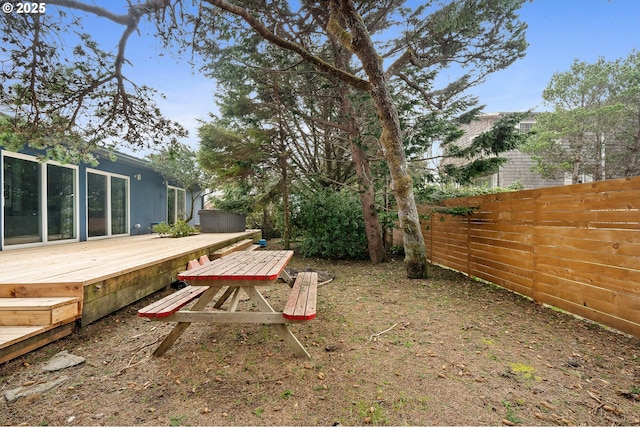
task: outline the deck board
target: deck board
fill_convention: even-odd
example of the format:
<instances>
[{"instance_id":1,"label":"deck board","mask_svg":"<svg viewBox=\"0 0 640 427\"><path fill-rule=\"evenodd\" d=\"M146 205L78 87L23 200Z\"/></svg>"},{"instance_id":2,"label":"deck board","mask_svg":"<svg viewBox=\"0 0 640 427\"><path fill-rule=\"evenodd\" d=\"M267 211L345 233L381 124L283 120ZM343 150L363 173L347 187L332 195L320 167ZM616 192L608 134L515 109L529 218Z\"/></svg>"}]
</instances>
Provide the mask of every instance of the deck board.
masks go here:
<instances>
[{"instance_id":1,"label":"deck board","mask_svg":"<svg viewBox=\"0 0 640 427\"><path fill-rule=\"evenodd\" d=\"M4 326L0 328L0 348L6 347L22 339L35 335L40 332L46 330L46 326Z\"/></svg>"},{"instance_id":2,"label":"deck board","mask_svg":"<svg viewBox=\"0 0 640 427\"><path fill-rule=\"evenodd\" d=\"M38 247L23 249L0 251L0 269L3 273L0 277L0 286L4 284L22 284L26 285L50 283L72 283L85 285L105 280L150 265L165 261L181 255L190 253L204 246L221 243L241 236L245 238L248 232L239 233L204 233L183 238L161 238L156 235L144 235Z\"/></svg>"},{"instance_id":3,"label":"deck board","mask_svg":"<svg viewBox=\"0 0 640 427\"><path fill-rule=\"evenodd\" d=\"M30 310L48 308L55 308L78 300L77 298L65 297L47 297L23 298L17 297L19 298L0 298L0 311L9 310Z\"/></svg>"}]
</instances>

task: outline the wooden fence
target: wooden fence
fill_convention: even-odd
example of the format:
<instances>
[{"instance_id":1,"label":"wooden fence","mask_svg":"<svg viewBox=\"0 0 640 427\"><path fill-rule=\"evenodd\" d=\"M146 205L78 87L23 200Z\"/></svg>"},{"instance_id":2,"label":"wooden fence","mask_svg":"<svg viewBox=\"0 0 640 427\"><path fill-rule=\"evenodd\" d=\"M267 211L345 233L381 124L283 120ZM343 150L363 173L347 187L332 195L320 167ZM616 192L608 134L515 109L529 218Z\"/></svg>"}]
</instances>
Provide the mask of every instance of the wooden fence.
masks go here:
<instances>
[{"instance_id":1,"label":"wooden fence","mask_svg":"<svg viewBox=\"0 0 640 427\"><path fill-rule=\"evenodd\" d=\"M447 206L479 207L470 215L465 217L429 213L426 207L418 208L421 214L431 216L422 223L429 258L433 262L494 283L532 298L535 302L548 304L640 338L640 177L456 199L445 202Z\"/></svg>"}]
</instances>

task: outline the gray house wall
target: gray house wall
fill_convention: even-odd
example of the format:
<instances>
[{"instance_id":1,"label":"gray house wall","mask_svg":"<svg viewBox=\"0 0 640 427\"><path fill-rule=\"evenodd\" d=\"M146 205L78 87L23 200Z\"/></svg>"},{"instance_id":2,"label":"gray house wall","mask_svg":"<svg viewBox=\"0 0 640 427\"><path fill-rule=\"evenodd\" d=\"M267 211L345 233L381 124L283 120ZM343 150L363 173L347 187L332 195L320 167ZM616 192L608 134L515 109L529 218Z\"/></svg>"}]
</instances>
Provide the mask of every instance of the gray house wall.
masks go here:
<instances>
[{"instance_id":1,"label":"gray house wall","mask_svg":"<svg viewBox=\"0 0 640 427\"><path fill-rule=\"evenodd\" d=\"M533 164L531 156L518 150L512 150L499 155L508 159L508 161L502 165L497 173L477 179L473 182L477 185L485 185L490 188L501 187L506 187L517 182L521 184L524 190L531 189L565 185L564 178L552 179L545 179L538 173L531 171ZM474 138L479 135L490 130L492 127L505 113L492 113L480 116L478 119L463 127L465 134L456 142L461 146L465 146L471 143ZM534 122L533 118L521 121L520 126L522 130L528 130Z\"/></svg>"},{"instance_id":2,"label":"gray house wall","mask_svg":"<svg viewBox=\"0 0 640 427\"><path fill-rule=\"evenodd\" d=\"M129 234L134 235L151 233L152 224L167 221L167 186L163 177L152 169L147 162L118 152L115 162L107 158L100 159L100 165L94 168L103 171L128 176L130 180L130 227ZM81 220L81 224L86 223L86 197L83 197L85 205L79 211L85 215L85 221ZM86 164L80 171L81 179L86 179ZM136 179L139 174L141 179ZM83 187L81 182L81 192ZM86 182L84 186L86 192Z\"/></svg>"}]
</instances>

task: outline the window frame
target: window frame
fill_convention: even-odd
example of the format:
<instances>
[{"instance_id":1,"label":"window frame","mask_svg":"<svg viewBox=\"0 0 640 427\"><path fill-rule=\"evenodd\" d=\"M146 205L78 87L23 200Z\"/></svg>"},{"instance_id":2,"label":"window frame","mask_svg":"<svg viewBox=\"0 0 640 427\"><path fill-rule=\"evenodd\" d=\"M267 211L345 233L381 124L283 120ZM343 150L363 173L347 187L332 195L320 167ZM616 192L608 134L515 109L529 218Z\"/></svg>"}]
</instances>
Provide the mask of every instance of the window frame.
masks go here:
<instances>
[{"instance_id":1,"label":"window frame","mask_svg":"<svg viewBox=\"0 0 640 427\"><path fill-rule=\"evenodd\" d=\"M131 181L129 176L90 168L87 168L85 172L85 215L85 228L87 241L116 237L130 236L131 214ZM106 192L107 198L106 209L106 235L89 236L89 190L88 186L90 173L92 174L105 176L107 179L107 185ZM112 234L112 178L123 179L126 183L126 208L125 219L126 223L125 227L126 233Z\"/></svg>"},{"instance_id":2,"label":"window frame","mask_svg":"<svg viewBox=\"0 0 640 427\"><path fill-rule=\"evenodd\" d=\"M0 207L2 214L2 219L0 228L1 250L8 250L49 245L62 244L72 242L77 242L80 240L79 207L79 166L75 165L65 164L51 160L41 161L36 157L31 155L2 150L0 158L0 172L2 175L2 192L0 200ZM40 240L36 242L13 244L7 244L5 236L6 225L5 210L6 201L5 194L5 186L6 184L4 175L6 158L13 158L32 162L37 165L39 176L39 201L38 199ZM48 178L47 169L49 165L70 169L73 173L73 182L72 186L73 196L73 230L75 237L67 239L61 239L49 240L48 219Z\"/></svg>"},{"instance_id":3,"label":"window frame","mask_svg":"<svg viewBox=\"0 0 640 427\"><path fill-rule=\"evenodd\" d=\"M173 224L180 219L185 220L187 215L186 212L186 190L180 187L169 185L167 185L167 203L166 210L167 216L166 218L167 224ZM170 215L169 214L169 202L170 198L169 194L170 190L174 192L173 201L174 206L173 213L174 222L169 222ZM180 210L178 207L178 202L179 198L177 193L181 191L184 196L183 201L182 212ZM182 218L180 218L180 212L182 214Z\"/></svg>"}]
</instances>

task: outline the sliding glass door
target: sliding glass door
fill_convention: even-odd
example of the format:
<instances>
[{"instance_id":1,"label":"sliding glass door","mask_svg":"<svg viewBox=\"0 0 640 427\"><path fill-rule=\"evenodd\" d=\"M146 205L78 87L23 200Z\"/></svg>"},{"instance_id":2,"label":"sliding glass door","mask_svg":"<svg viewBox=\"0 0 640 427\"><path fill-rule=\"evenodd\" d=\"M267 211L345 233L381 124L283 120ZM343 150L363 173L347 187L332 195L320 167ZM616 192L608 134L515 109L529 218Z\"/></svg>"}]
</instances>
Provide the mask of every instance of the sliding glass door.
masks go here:
<instances>
[{"instance_id":1,"label":"sliding glass door","mask_svg":"<svg viewBox=\"0 0 640 427\"><path fill-rule=\"evenodd\" d=\"M167 224L174 224L178 220L182 220L186 219L186 194L185 190L177 187L169 186L167 188Z\"/></svg>"},{"instance_id":2,"label":"sliding glass door","mask_svg":"<svg viewBox=\"0 0 640 427\"><path fill-rule=\"evenodd\" d=\"M88 237L100 237L116 235L124 235L128 233L129 227L129 181L128 177L119 176L107 173L95 171L91 171L87 173L87 211Z\"/></svg>"},{"instance_id":3,"label":"sliding glass door","mask_svg":"<svg viewBox=\"0 0 640 427\"><path fill-rule=\"evenodd\" d=\"M2 155L3 191L3 219L2 223L3 235L3 247L41 243L53 241L77 239L77 168L72 166L63 166L51 163L41 163L31 156L12 153Z\"/></svg>"},{"instance_id":4,"label":"sliding glass door","mask_svg":"<svg viewBox=\"0 0 640 427\"><path fill-rule=\"evenodd\" d=\"M76 183L76 175L75 170L65 167L54 165L47 165L47 237L49 241L72 239L77 238L76 215L76 197L75 193Z\"/></svg>"},{"instance_id":5,"label":"sliding glass door","mask_svg":"<svg viewBox=\"0 0 640 427\"><path fill-rule=\"evenodd\" d=\"M123 178L111 177L111 234L124 234L128 232L128 221L129 215L128 198L128 180Z\"/></svg>"},{"instance_id":6,"label":"sliding glass door","mask_svg":"<svg viewBox=\"0 0 640 427\"><path fill-rule=\"evenodd\" d=\"M3 164L4 200L4 245L15 245L42 242L42 237L41 186L40 163L22 158L4 156Z\"/></svg>"},{"instance_id":7,"label":"sliding glass door","mask_svg":"<svg viewBox=\"0 0 640 427\"><path fill-rule=\"evenodd\" d=\"M108 235L107 218L107 204L108 200L107 195L107 176L95 173L87 173L87 202L88 212L87 216L88 230L87 237L105 236Z\"/></svg>"}]
</instances>

